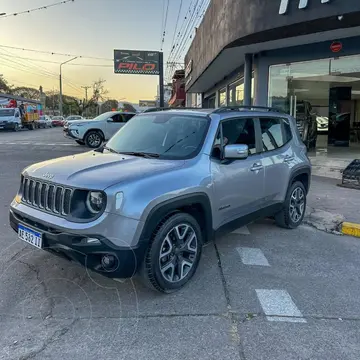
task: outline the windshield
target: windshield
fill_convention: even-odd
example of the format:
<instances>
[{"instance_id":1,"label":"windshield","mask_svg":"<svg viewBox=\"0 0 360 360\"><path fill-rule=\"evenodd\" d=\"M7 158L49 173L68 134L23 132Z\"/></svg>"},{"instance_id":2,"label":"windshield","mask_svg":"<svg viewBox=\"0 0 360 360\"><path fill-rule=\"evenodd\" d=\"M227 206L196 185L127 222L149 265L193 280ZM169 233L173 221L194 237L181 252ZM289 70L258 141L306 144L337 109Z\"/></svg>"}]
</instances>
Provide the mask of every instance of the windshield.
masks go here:
<instances>
[{"instance_id":1,"label":"windshield","mask_svg":"<svg viewBox=\"0 0 360 360\"><path fill-rule=\"evenodd\" d=\"M44 116L40 116L40 120L46 120L46 117Z\"/></svg>"},{"instance_id":2,"label":"windshield","mask_svg":"<svg viewBox=\"0 0 360 360\"><path fill-rule=\"evenodd\" d=\"M115 151L121 153L141 152L145 153L158 154L158 157L164 159L184 159L194 157L199 151L205 138L209 124L209 118L197 116L172 114L164 112L155 114L148 113L140 115L134 117L115 134L107 144L108 151Z\"/></svg>"},{"instance_id":3,"label":"windshield","mask_svg":"<svg viewBox=\"0 0 360 360\"><path fill-rule=\"evenodd\" d=\"M3 117L14 116L14 114L15 110L13 109L0 109L0 117Z\"/></svg>"},{"instance_id":4,"label":"windshield","mask_svg":"<svg viewBox=\"0 0 360 360\"><path fill-rule=\"evenodd\" d=\"M58 116L55 116L51 119L56 120L62 120L62 117Z\"/></svg>"}]
</instances>

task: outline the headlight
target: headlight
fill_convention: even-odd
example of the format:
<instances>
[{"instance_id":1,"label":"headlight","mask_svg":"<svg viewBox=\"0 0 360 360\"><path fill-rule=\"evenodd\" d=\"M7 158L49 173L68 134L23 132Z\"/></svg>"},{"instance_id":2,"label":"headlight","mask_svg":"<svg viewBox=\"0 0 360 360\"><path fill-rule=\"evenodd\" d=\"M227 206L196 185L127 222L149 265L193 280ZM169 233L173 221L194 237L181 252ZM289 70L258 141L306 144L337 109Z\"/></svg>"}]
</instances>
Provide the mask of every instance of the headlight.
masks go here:
<instances>
[{"instance_id":1,"label":"headlight","mask_svg":"<svg viewBox=\"0 0 360 360\"><path fill-rule=\"evenodd\" d=\"M93 214L97 214L102 210L104 203L105 199L104 198L104 194L100 192L96 192L90 191L87 196L86 205L88 210Z\"/></svg>"}]
</instances>

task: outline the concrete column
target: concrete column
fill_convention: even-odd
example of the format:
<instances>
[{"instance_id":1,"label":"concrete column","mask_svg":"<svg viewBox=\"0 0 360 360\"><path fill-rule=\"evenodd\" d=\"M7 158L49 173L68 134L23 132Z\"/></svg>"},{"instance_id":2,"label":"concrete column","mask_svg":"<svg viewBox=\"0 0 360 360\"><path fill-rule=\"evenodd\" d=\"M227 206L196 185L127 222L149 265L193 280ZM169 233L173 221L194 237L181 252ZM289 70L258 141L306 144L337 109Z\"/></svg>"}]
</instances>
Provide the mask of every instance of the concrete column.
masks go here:
<instances>
[{"instance_id":1,"label":"concrete column","mask_svg":"<svg viewBox=\"0 0 360 360\"><path fill-rule=\"evenodd\" d=\"M226 85L226 106L229 106L230 102L230 97L229 99L230 93L229 89L229 85L230 84Z\"/></svg>"},{"instance_id":2,"label":"concrete column","mask_svg":"<svg viewBox=\"0 0 360 360\"><path fill-rule=\"evenodd\" d=\"M244 75L244 105L247 106L253 105L251 103L251 96L252 90L251 92L252 80L252 68L253 58L252 54L245 54Z\"/></svg>"}]
</instances>

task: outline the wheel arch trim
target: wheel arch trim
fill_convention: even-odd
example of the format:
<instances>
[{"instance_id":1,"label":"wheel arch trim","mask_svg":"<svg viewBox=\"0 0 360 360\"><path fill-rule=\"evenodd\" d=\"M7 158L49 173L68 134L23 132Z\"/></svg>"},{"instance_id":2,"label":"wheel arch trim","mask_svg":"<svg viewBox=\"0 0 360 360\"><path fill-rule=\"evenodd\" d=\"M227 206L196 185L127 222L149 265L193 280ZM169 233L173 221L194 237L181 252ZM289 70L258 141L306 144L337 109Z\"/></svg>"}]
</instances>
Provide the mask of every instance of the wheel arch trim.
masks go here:
<instances>
[{"instance_id":1,"label":"wheel arch trim","mask_svg":"<svg viewBox=\"0 0 360 360\"><path fill-rule=\"evenodd\" d=\"M181 208L197 204L201 206L204 211L205 226L204 230L209 239L213 233L212 210L210 200L207 194L200 192L194 193L180 196L164 201L156 205L151 209L144 222L144 225L140 237L140 242L149 242L153 233L161 221L163 219L179 211Z\"/></svg>"}]
</instances>

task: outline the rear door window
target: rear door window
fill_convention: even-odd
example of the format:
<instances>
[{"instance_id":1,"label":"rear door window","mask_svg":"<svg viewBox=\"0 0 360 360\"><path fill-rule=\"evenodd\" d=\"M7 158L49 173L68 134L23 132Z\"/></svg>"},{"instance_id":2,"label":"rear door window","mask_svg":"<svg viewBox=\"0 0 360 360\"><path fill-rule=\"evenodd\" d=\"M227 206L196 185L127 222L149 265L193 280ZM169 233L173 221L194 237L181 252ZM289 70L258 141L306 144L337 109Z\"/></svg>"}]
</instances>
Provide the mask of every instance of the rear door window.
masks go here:
<instances>
[{"instance_id":1,"label":"rear door window","mask_svg":"<svg viewBox=\"0 0 360 360\"><path fill-rule=\"evenodd\" d=\"M292 139L292 134L290 125L288 119L274 118L260 118L261 136L263 152L275 150L283 146L287 143Z\"/></svg>"}]
</instances>

